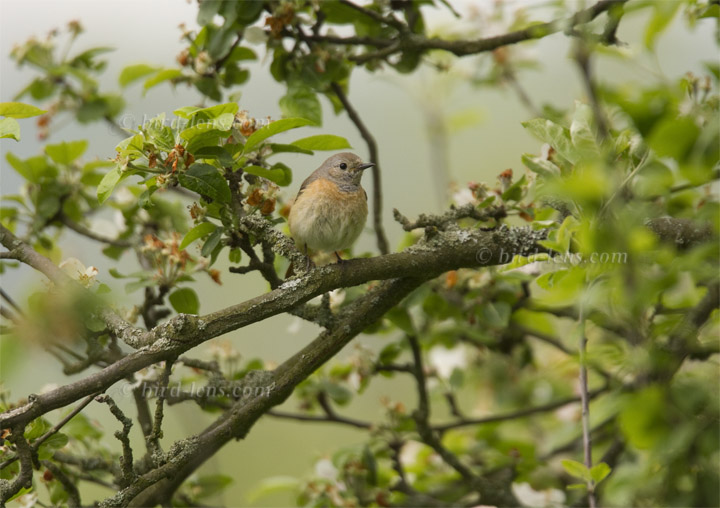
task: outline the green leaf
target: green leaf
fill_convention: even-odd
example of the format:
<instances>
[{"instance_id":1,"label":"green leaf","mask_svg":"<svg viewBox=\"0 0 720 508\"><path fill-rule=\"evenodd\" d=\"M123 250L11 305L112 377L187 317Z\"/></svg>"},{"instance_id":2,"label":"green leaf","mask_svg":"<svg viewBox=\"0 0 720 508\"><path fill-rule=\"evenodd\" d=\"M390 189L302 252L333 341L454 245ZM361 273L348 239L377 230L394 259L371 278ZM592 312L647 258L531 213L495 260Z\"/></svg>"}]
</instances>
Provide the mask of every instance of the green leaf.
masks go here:
<instances>
[{"instance_id":1,"label":"green leaf","mask_svg":"<svg viewBox=\"0 0 720 508\"><path fill-rule=\"evenodd\" d=\"M572 163L578 162L578 155L572 146L569 133L565 128L547 119L541 118L536 118L522 123L523 126L540 140L549 144L563 157Z\"/></svg>"},{"instance_id":2,"label":"green leaf","mask_svg":"<svg viewBox=\"0 0 720 508\"><path fill-rule=\"evenodd\" d=\"M224 3L220 0L205 0L199 4L199 7L197 17L197 23L202 26L211 24L215 15L217 15L220 8Z\"/></svg>"},{"instance_id":3,"label":"green leaf","mask_svg":"<svg viewBox=\"0 0 720 508\"><path fill-rule=\"evenodd\" d=\"M222 94L219 88L219 84L217 79L213 77L202 77L198 79L196 78L193 83L197 90L201 92L201 93L214 101L220 102L222 99Z\"/></svg>"},{"instance_id":4,"label":"green leaf","mask_svg":"<svg viewBox=\"0 0 720 508\"><path fill-rule=\"evenodd\" d=\"M15 494L8 499L8 501L12 501L32 492L33 491L33 487L23 487Z\"/></svg>"},{"instance_id":5,"label":"green leaf","mask_svg":"<svg viewBox=\"0 0 720 508\"><path fill-rule=\"evenodd\" d=\"M521 159L528 169L544 177L549 178L560 175L561 171L555 164L548 160L528 154L522 154Z\"/></svg>"},{"instance_id":6,"label":"green leaf","mask_svg":"<svg viewBox=\"0 0 720 508\"><path fill-rule=\"evenodd\" d=\"M315 123L305 118L287 118L285 119L277 120L259 129L248 138L242 153L248 153L266 139L272 136L288 130L308 125L312 125Z\"/></svg>"},{"instance_id":7,"label":"green leaf","mask_svg":"<svg viewBox=\"0 0 720 508\"><path fill-rule=\"evenodd\" d=\"M181 131L180 137L193 142L193 138L207 134L214 134L220 136L231 129L234 119L234 114L230 113L223 113L211 121L203 123L198 123Z\"/></svg>"},{"instance_id":8,"label":"green leaf","mask_svg":"<svg viewBox=\"0 0 720 508\"><path fill-rule=\"evenodd\" d=\"M519 201L522 197L522 191L526 184L526 178L524 174L519 180L511 185L501 196L504 201Z\"/></svg>"},{"instance_id":9,"label":"green leaf","mask_svg":"<svg viewBox=\"0 0 720 508\"><path fill-rule=\"evenodd\" d=\"M600 152L597 143L596 138L591 126L594 121L593 113L591 107L576 100L576 107L570 129L570 135L573 146L577 150L581 157L588 158L597 158Z\"/></svg>"},{"instance_id":10,"label":"green leaf","mask_svg":"<svg viewBox=\"0 0 720 508\"><path fill-rule=\"evenodd\" d=\"M137 134L121 141L115 148L119 155L124 156L128 156L133 155L140 156L144 155L143 150L144 139L141 134Z\"/></svg>"},{"instance_id":11,"label":"green leaf","mask_svg":"<svg viewBox=\"0 0 720 508\"><path fill-rule=\"evenodd\" d=\"M0 138L11 138L20 141L20 127L17 121L13 118L2 118L0 121Z\"/></svg>"},{"instance_id":12,"label":"green leaf","mask_svg":"<svg viewBox=\"0 0 720 508\"><path fill-rule=\"evenodd\" d=\"M187 106L174 110L173 112L176 116L187 119L191 118L194 113L195 112L201 109L201 108L193 106Z\"/></svg>"},{"instance_id":13,"label":"green leaf","mask_svg":"<svg viewBox=\"0 0 720 508\"><path fill-rule=\"evenodd\" d=\"M47 145L45 148L45 153L55 162L59 164L69 164L82 155L87 148L88 144L87 140L78 140L80 141L64 142L54 145Z\"/></svg>"},{"instance_id":14,"label":"green leaf","mask_svg":"<svg viewBox=\"0 0 720 508\"><path fill-rule=\"evenodd\" d=\"M689 155L700 133L700 128L696 125L694 117L690 116L685 116L677 118L665 118L656 125L648 137L647 142L649 147L653 149L658 156L664 156L671 157L680 162L686 159Z\"/></svg>"},{"instance_id":15,"label":"green leaf","mask_svg":"<svg viewBox=\"0 0 720 508\"><path fill-rule=\"evenodd\" d=\"M337 1L326 1L317 5L325 15L327 23L338 24L345 24L352 23L358 19L359 15L358 11L348 6Z\"/></svg>"},{"instance_id":16,"label":"green leaf","mask_svg":"<svg viewBox=\"0 0 720 508\"><path fill-rule=\"evenodd\" d=\"M292 172L289 167L281 163L276 163L269 169L254 165L248 166L243 168L243 171L250 174L265 178L281 186L288 186L292 181Z\"/></svg>"},{"instance_id":17,"label":"green leaf","mask_svg":"<svg viewBox=\"0 0 720 508\"><path fill-rule=\"evenodd\" d=\"M227 61L229 62L233 62L245 60L254 60L258 58L255 53L252 49L243 46L239 46L234 48Z\"/></svg>"},{"instance_id":18,"label":"green leaf","mask_svg":"<svg viewBox=\"0 0 720 508\"><path fill-rule=\"evenodd\" d=\"M377 475L378 471L378 467L376 459L369 446L365 445L363 449L362 460L364 466L367 471L367 480L369 485L373 486L377 486L378 479Z\"/></svg>"},{"instance_id":19,"label":"green leaf","mask_svg":"<svg viewBox=\"0 0 720 508\"><path fill-rule=\"evenodd\" d=\"M13 118L26 118L40 115L47 112L31 105L19 102L4 102L0 104L0 116L3 116Z\"/></svg>"},{"instance_id":20,"label":"green leaf","mask_svg":"<svg viewBox=\"0 0 720 508\"><path fill-rule=\"evenodd\" d=\"M145 64L136 64L134 65L126 66L121 72L118 80L121 87L126 87L131 83L158 70L156 67Z\"/></svg>"},{"instance_id":21,"label":"green leaf","mask_svg":"<svg viewBox=\"0 0 720 508\"><path fill-rule=\"evenodd\" d=\"M240 263L242 259L242 250L237 248L234 248L229 251L228 255L228 259L231 263L236 264Z\"/></svg>"},{"instance_id":22,"label":"green leaf","mask_svg":"<svg viewBox=\"0 0 720 508\"><path fill-rule=\"evenodd\" d=\"M190 117L199 116L208 119L214 119L228 113L235 115L238 111L239 107L237 103L231 102L200 109L196 109L189 114Z\"/></svg>"},{"instance_id":23,"label":"green leaf","mask_svg":"<svg viewBox=\"0 0 720 508\"><path fill-rule=\"evenodd\" d=\"M24 437L30 441L38 438L47 432L51 428L51 424L44 418L40 417L31 422L26 428L24 432Z\"/></svg>"},{"instance_id":24,"label":"green leaf","mask_svg":"<svg viewBox=\"0 0 720 508\"><path fill-rule=\"evenodd\" d=\"M270 143L269 145L273 153L270 155L281 153L301 153L311 155L314 153L310 150L307 150L290 144L286 144Z\"/></svg>"},{"instance_id":25,"label":"green leaf","mask_svg":"<svg viewBox=\"0 0 720 508\"><path fill-rule=\"evenodd\" d=\"M123 178L123 173L119 167L116 167L106 173L97 188L97 195L99 203L105 202L116 186Z\"/></svg>"},{"instance_id":26,"label":"green leaf","mask_svg":"<svg viewBox=\"0 0 720 508\"><path fill-rule=\"evenodd\" d=\"M161 70L154 76L145 81L143 88L145 92L151 88L165 81L175 79L182 76L182 71L178 69L164 69L166 70Z\"/></svg>"},{"instance_id":27,"label":"green leaf","mask_svg":"<svg viewBox=\"0 0 720 508\"><path fill-rule=\"evenodd\" d=\"M226 475L218 474L216 475L209 475L203 476L192 482L191 489L195 498L199 499L203 499L217 494L229 486L233 481L232 477Z\"/></svg>"},{"instance_id":28,"label":"green leaf","mask_svg":"<svg viewBox=\"0 0 720 508\"><path fill-rule=\"evenodd\" d=\"M324 380L321 384L321 389L327 393L327 394L333 401L339 405L345 405L351 401L353 395L351 391L343 386L335 383L328 380Z\"/></svg>"},{"instance_id":29,"label":"green leaf","mask_svg":"<svg viewBox=\"0 0 720 508\"><path fill-rule=\"evenodd\" d=\"M569 484L566 488L569 490L587 490L587 484L583 483L572 483L574 484Z\"/></svg>"},{"instance_id":30,"label":"green leaf","mask_svg":"<svg viewBox=\"0 0 720 508\"><path fill-rule=\"evenodd\" d=\"M643 450L650 449L657 446L661 448L671 429L671 425L668 421L667 408L668 402L665 391L660 386L651 386L638 392L627 395L623 402L623 407L619 415L620 428L627 441L634 447Z\"/></svg>"},{"instance_id":31,"label":"green leaf","mask_svg":"<svg viewBox=\"0 0 720 508\"><path fill-rule=\"evenodd\" d=\"M41 444L38 450L38 455L40 460L50 459L56 451L64 447L69 442L68 436L62 433L56 433L52 435Z\"/></svg>"},{"instance_id":32,"label":"green leaf","mask_svg":"<svg viewBox=\"0 0 720 508\"><path fill-rule=\"evenodd\" d=\"M589 469L583 464L579 462L572 460L562 460L562 465L566 472L572 476L578 478L588 481L591 481L592 479Z\"/></svg>"},{"instance_id":33,"label":"green leaf","mask_svg":"<svg viewBox=\"0 0 720 508\"><path fill-rule=\"evenodd\" d=\"M193 314L197 314L199 310L199 300L197 295L193 289L189 288L182 288L175 291L169 295L169 300L172 306L178 313Z\"/></svg>"},{"instance_id":34,"label":"green leaf","mask_svg":"<svg viewBox=\"0 0 720 508\"><path fill-rule=\"evenodd\" d=\"M348 141L344 137L333 135L316 135L297 140L291 143L291 145L307 150L336 150L348 148L352 148Z\"/></svg>"},{"instance_id":35,"label":"green leaf","mask_svg":"<svg viewBox=\"0 0 720 508\"><path fill-rule=\"evenodd\" d=\"M226 148L218 146L207 146L199 149L194 152L195 159L212 159L216 160L224 167L232 167L234 163L232 157Z\"/></svg>"},{"instance_id":36,"label":"green leaf","mask_svg":"<svg viewBox=\"0 0 720 508\"><path fill-rule=\"evenodd\" d=\"M392 323L408 335L412 335L416 334L412 320L407 310L401 307L394 307L385 315L390 321Z\"/></svg>"},{"instance_id":37,"label":"green leaf","mask_svg":"<svg viewBox=\"0 0 720 508\"><path fill-rule=\"evenodd\" d=\"M69 498L69 494L68 492L59 481L54 482L50 483L49 487L50 497L50 503L54 506L62 506L66 505Z\"/></svg>"},{"instance_id":38,"label":"green leaf","mask_svg":"<svg viewBox=\"0 0 720 508\"><path fill-rule=\"evenodd\" d=\"M494 328L507 328L512 310L509 304L505 302L500 301L498 302L487 302L482 308L482 318L488 325Z\"/></svg>"},{"instance_id":39,"label":"green leaf","mask_svg":"<svg viewBox=\"0 0 720 508\"><path fill-rule=\"evenodd\" d=\"M22 160L10 152L6 153L6 158L10 165L26 180L30 182L37 183L39 180L38 175Z\"/></svg>"},{"instance_id":40,"label":"green leaf","mask_svg":"<svg viewBox=\"0 0 720 508\"><path fill-rule=\"evenodd\" d=\"M90 419L81 413L79 413L70 420L63 428L64 431L75 439L83 442L90 441L96 441L102 438L103 434L96 425L92 423Z\"/></svg>"},{"instance_id":41,"label":"green leaf","mask_svg":"<svg viewBox=\"0 0 720 508\"><path fill-rule=\"evenodd\" d=\"M211 233L215 230L217 226L209 222L202 222L191 229L184 237L179 247L180 249L184 249L196 240L205 236Z\"/></svg>"},{"instance_id":42,"label":"green leaf","mask_svg":"<svg viewBox=\"0 0 720 508\"><path fill-rule=\"evenodd\" d=\"M213 200L228 203L231 197L231 192L226 180L219 172L217 168L211 165L203 163L193 163L186 172L182 173L177 177L182 186L197 193L210 198Z\"/></svg>"},{"instance_id":43,"label":"green leaf","mask_svg":"<svg viewBox=\"0 0 720 508\"><path fill-rule=\"evenodd\" d=\"M402 346L397 343L390 343L382 349L378 357L378 362L381 364L389 364L399 357L402 352Z\"/></svg>"},{"instance_id":44,"label":"green leaf","mask_svg":"<svg viewBox=\"0 0 720 508\"><path fill-rule=\"evenodd\" d=\"M299 86L296 85L289 88L287 94L280 99L279 104L281 110L284 116L288 118L297 117L305 118L317 125L322 124L322 112L321 105L316 93L309 87L305 85Z\"/></svg>"},{"instance_id":45,"label":"green leaf","mask_svg":"<svg viewBox=\"0 0 720 508\"><path fill-rule=\"evenodd\" d=\"M612 469L608 464L602 462L590 468L590 474L593 481L597 484L603 480L611 473Z\"/></svg>"},{"instance_id":46,"label":"green leaf","mask_svg":"<svg viewBox=\"0 0 720 508\"><path fill-rule=\"evenodd\" d=\"M221 245L220 243L222 236L223 232L223 228L217 228L208 238L205 242L201 250L201 255L205 257L213 255L217 247Z\"/></svg>"},{"instance_id":47,"label":"green leaf","mask_svg":"<svg viewBox=\"0 0 720 508\"><path fill-rule=\"evenodd\" d=\"M144 279L140 279L136 281L130 282L125 285L125 291L129 294L140 289L151 286L155 284L155 280L148 278Z\"/></svg>"}]
</instances>

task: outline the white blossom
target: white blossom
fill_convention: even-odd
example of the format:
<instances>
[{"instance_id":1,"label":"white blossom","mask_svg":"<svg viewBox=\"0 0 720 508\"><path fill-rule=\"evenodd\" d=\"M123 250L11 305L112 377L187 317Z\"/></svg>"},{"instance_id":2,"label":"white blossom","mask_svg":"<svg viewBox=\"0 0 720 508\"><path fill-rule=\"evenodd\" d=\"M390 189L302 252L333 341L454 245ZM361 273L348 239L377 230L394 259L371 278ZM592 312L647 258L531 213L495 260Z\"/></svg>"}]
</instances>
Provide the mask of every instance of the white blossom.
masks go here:
<instances>
[{"instance_id":1,"label":"white blossom","mask_svg":"<svg viewBox=\"0 0 720 508\"><path fill-rule=\"evenodd\" d=\"M467 348L462 345L458 345L449 350L443 346L434 346L429 352L429 361L436 371L439 377L445 379L449 379L454 369L457 368L464 369L467 365Z\"/></svg>"},{"instance_id":2,"label":"white blossom","mask_svg":"<svg viewBox=\"0 0 720 508\"><path fill-rule=\"evenodd\" d=\"M546 489L538 491L533 489L527 481L522 483L512 483L512 489L513 493L519 502L524 506L536 508L541 508L560 507L564 505L565 499L565 495L563 491L556 489Z\"/></svg>"},{"instance_id":3,"label":"white blossom","mask_svg":"<svg viewBox=\"0 0 720 508\"><path fill-rule=\"evenodd\" d=\"M94 283L99 270L93 266L87 267L80 261L77 258L71 257L60 263L59 268L63 270L68 276L77 281L85 287L91 287Z\"/></svg>"},{"instance_id":4,"label":"white blossom","mask_svg":"<svg viewBox=\"0 0 720 508\"><path fill-rule=\"evenodd\" d=\"M318 461L315 465L315 473L318 477L334 481L336 480L338 475L338 471L329 459L325 458Z\"/></svg>"}]
</instances>

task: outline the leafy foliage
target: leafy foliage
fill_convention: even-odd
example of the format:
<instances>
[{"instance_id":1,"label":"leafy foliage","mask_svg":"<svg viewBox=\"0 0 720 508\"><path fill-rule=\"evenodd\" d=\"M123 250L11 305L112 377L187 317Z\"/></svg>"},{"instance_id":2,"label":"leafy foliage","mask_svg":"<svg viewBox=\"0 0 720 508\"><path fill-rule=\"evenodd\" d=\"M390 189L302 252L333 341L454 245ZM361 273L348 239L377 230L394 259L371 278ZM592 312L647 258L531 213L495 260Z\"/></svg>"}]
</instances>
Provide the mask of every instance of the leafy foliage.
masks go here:
<instances>
[{"instance_id":1,"label":"leafy foliage","mask_svg":"<svg viewBox=\"0 0 720 508\"><path fill-rule=\"evenodd\" d=\"M456 235L461 243L480 230L502 239L521 224L544 235L533 253L493 252L478 244L477 265L432 276L363 332L385 338L379 352L358 345L348 357L322 366L297 385L282 417L351 426L367 434L318 462L309 478L269 477L251 495L252 500L280 491L294 491L300 506L528 505L539 498L570 507L598 496L603 505L718 505L718 275L720 208L717 197L720 126L717 65L707 65L710 74L629 86L595 83L581 60L602 51L622 59L614 32L624 13L643 9L648 16L642 43L649 52L679 12L692 24L717 15L717 5L705 2L629 2L608 7L601 34L588 16L576 16L577 60L590 84L588 101L543 110L522 124L539 141L536 153L516 154L528 171L504 170L494 183L472 183L457 193L455 206L442 216L422 215L414 222L395 214L406 233L401 245L409 255L442 244L441 235ZM534 66L509 44L559 31L520 12L504 28L518 40L478 39L480 34L429 34L424 23L429 7L448 8L447 2L247 1L205 1L198 6L199 31L185 31L177 68L141 63L124 67L117 81L123 89L141 81L143 93L182 83L195 87L207 103L175 109L171 122L163 114L129 130L108 160L84 161L85 139L47 144L39 155L23 159L8 151L5 159L24 181L22 193L2 196L1 224L58 265L63 257L59 242L68 229L101 243L109 260L133 252L140 266L132 274L111 269L137 304L119 312L126 325L175 333L173 314L200 314L202 298L193 286L199 273L221 284L217 261L226 252L233 277L258 270L272 290L292 292L299 279L280 276L300 255L279 231L288 211L284 189L294 181L289 155L351 148L344 136L316 133L323 120L322 96L336 112L354 113L346 96L352 71L415 73L428 64L446 71L464 56L492 51L467 81L476 88L517 82L516 70ZM270 399L270 385L253 381L275 371L260 358L247 359L221 342L206 359L176 358L134 373L133 394L145 403L154 398L160 404L146 432L147 454L133 464L125 415L111 404L123 453L111 453L102 443L108 431L81 413L36 417L25 426L6 430L0 456L2 498L36 493L44 481L51 504L75 503L72 487L91 478L123 490L139 477L177 460L193 443L183 441L164 452L160 443L163 404L186 402L222 419L253 397ZM35 341L59 358L70 375L97 365L107 370L128 359L127 336L97 308L112 295L94 268L66 259L59 267L89 291L34 293L27 302L28 319L8 318L13 340ZM39 115L40 138L49 136L55 116L65 111L82 123L101 121L112 125L126 103L120 95L103 92L97 84L108 48L94 48L73 56L57 54L58 32L44 41L31 40L13 50L12 57L40 73L18 96L45 102L46 111L20 102L0 103L0 137L20 140L16 119ZM245 62L258 58L250 44L265 47L271 76L287 88L278 101L283 119L254 118L238 106L236 91L251 77ZM288 310L333 332L335 323L377 287L370 282L329 292L320 303L301 304ZM395 384L410 380L418 401L383 399L384 416L379 422L347 417L340 414L381 377ZM167 495L182 506L209 502L233 481L231 474L191 477ZM23 474L24 445L41 467L12 493L9 482ZM111 210L118 218L118 229L98 232L92 217ZM83 30L73 21L66 34L71 44ZM17 266L10 254L0 261L0 271ZM3 412L22 405L2 398ZM302 277L322 277L322 269Z\"/></svg>"}]
</instances>

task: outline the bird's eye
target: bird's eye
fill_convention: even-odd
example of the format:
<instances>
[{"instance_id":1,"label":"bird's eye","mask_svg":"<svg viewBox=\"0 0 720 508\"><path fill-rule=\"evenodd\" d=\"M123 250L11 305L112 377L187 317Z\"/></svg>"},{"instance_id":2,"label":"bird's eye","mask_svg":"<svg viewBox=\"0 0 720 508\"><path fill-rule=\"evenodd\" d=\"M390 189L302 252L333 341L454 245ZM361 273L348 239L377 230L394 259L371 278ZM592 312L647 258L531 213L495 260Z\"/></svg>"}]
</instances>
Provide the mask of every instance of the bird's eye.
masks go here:
<instances>
[{"instance_id":1,"label":"bird's eye","mask_svg":"<svg viewBox=\"0 0 720 508\"><path fill-rule=\"evenodd\" d=\"M344 163L340 163L339 167L341 168L339 169L346 170L347 168L347 164L343 162Z\"/></svg>"}]
</instances>

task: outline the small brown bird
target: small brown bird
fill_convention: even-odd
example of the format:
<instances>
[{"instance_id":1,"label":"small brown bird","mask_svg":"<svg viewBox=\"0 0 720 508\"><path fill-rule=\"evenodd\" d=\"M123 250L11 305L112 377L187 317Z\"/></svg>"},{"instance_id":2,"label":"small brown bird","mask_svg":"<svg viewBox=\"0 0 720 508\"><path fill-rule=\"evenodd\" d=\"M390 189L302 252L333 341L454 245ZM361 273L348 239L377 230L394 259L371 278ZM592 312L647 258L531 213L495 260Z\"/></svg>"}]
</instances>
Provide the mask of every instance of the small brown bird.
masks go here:
<instances>
[{"instance_id":1,"label":"small brown bird","mask_svg":"<svg viewBox=\"0 0 720 508\"><path fill-rule=\"evenodd\" d=\"M368 213L367 194L360 184L364 170L375 165L371 163L364 163L360 157L351 153L339 153L329 158L303 182L288 217L290 231L298 246L307 254L308 249L334 252L339 262L342 260L338 252L351 246L363 230Z\"/></svg>"}]
</instances>

